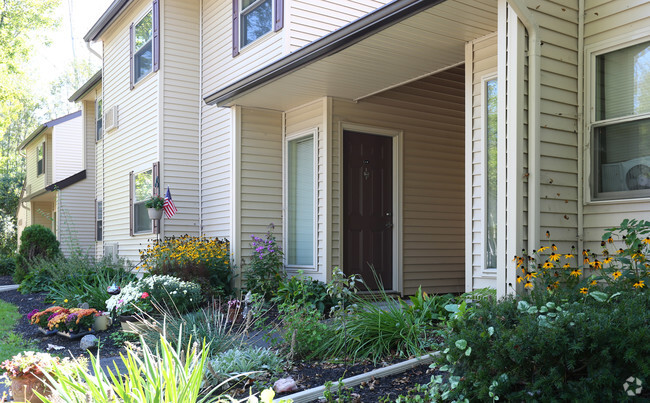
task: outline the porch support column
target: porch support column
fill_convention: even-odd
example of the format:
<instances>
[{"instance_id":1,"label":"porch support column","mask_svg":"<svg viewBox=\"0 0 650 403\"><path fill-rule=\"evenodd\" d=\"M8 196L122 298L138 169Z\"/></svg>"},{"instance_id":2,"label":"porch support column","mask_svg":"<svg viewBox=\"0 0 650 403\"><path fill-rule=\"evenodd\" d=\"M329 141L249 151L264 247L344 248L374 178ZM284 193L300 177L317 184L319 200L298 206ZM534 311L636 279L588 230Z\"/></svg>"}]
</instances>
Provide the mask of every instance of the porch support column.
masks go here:
<instances>
[{"instance_id":1,"label":"porch support column","mask_svg":"<svg viewBox=\"0 0 650 403\"><path fill-rule=\"evenodd\" d=\"M241 106L233 106L231 109L231 139L230 158L231 162L230 205L230 239L231 267L236 268L238 274L235 280L235 286L238 290L242 290L242 273L241 238Z\"/></svg>"}]
</instances>

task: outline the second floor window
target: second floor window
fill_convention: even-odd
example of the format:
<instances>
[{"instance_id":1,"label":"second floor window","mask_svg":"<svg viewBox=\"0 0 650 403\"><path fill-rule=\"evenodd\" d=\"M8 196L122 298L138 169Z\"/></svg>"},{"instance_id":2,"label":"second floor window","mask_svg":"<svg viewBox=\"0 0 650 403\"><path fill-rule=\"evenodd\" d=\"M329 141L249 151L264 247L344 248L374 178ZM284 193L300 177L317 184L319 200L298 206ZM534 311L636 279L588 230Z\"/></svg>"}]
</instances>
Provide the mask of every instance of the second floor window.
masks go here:
<instances>
[{"instance_id":1,"label":"second floor window","mask_svg":"<svg viewBox=\"0 0 650 403\"><path fill-rule=\"evenodd\" d=\"M44 142L39 146L37 146L37 175L42 175L45 171L45 142Z\"/></svg>"},{"instance_id":2,"label":"second floor window","mask_svg":"<svg viewBox=\"0 0 650 403\"><path fill-rule=\"evenodd\" d=\"M97 99L95 104L96 116L96 140L98 141L102 139L103 137L103 102L101 98Z\"/></svg>"},{"instance_id":3,"label":"second floor window","mask_svg":"<svg viewBox=\"0 0 650 403\"><path fill-rule=\"evenodd\" d=\"M153 71L153 14L150 10L140 21L136 23L133 32L133 83L135 84L148 74Z\"/></svg>"},{"instance_id":4,"label":"second floor window","mask_svg":"<svg viewBox=\"0 0 650 403\"><path fill-rule=\"evenodd\" d=\"M283 0L233 0L233 56L237 55L240 49L252 43L261 37L272 31L277 31L283 27Z\"/></svg>"}]
</instances>

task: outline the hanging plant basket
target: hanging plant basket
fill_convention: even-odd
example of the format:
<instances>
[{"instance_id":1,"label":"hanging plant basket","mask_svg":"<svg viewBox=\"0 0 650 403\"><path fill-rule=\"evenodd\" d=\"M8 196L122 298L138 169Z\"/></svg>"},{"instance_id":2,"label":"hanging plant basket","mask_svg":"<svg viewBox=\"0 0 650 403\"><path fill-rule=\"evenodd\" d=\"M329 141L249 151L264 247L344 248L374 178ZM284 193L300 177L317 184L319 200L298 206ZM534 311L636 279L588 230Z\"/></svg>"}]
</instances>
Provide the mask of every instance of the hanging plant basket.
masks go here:
<instances>
[{"instance_id":1,"label":"hanging plant basket","mask_svg":"<svg viewBox=\"0 0 650 403\"><path fill-rule=\"evenodd\" d=\"M153 220L160 220L162 217L163 211L161 208L160 210L155 208L148 208L148 214L150 219Z\"/></svg>"}]
</instances>

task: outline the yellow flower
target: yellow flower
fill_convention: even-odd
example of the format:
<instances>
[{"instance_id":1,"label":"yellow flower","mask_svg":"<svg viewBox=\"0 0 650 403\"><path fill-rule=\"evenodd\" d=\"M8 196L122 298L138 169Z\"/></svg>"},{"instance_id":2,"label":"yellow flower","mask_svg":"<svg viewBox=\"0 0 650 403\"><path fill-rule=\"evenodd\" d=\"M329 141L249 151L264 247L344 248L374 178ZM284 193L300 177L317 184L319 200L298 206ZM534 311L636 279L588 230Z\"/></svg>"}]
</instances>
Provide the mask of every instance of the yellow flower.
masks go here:
<instances>
[{"instance_id":1,"label":"yellow flower","mask_svg":"<svg viewBox=\"0 0 650 403\"><path fill-rule=\"evenodd\" d=\"M619 278L622 274L621 272L617 270L618 271L613 272L612 275L612 276L615 280Z\"/></svg>"},{"instance_id":2,"label":"yellow flower","mask_svg":"<svg viewBox=\"0 0 650 403\"><path fill-rule=\"evenodd\" d=\"M575 270L571 271L570 276L578 277L582 274L581 270L577 269L573 269Z\"/></svg>"},{"instance_id":3,"label":"yellow flower","mask_svg":"<svg viewBox=\"0 0 650 403\"><path fill-rule=\"evenodd\" d=\"M591 266L596 269L601 269L602 267L602 263L598 260L596 258L596 260L590 263L590 267Z\"/></svg>"},{"instance_id":4,"label":"yellow flower","mask_svg":"<svg viewBox=\"0 0 650 403\"><path fill-rule=\"evenodd\" d=\"M552 243L551 248L553 251L557 251L557 247L554 243L553 245Z\"/></svg>"},{"instance_id":5,"label":"yellow flower","mask_svg":"<svg viewBox=\"0 0 650 403\"><path fill-rule=\"evenodd\" d=\"M613 238L610 236L607 240L607 242L611 244L612 242L613 244Z\"/></svg>"},{"instance_id":6,"label":"yellow flower","mask_svg":"<svg viewBox=\"0 0 650 403\"><path fill-rule=\"evenodd\" d=\"M520 283L523 279L521 276L517 276L517 283Z\"/></svg>"},{"instance_id":7,"label":"yellow flower","mask_svg":"<svg viewBox=\"0 0 650 403\"><path fill-rule=\"evenodd\" d=\"M532 289L533 287L533 283L531 282L526 282L524 287L527 288L528 288Z\"/></svg>"},{"instance_id":8,"label":"yellow flower","mask_svg":"<svg viewBox=\"0 0 650 403\"><path fill-rule=\"evenodd\" d=\"M639 280L638 282L633 284L634 289L635 288L640 288L638 289L645 287L644 282L643 280Z\"/></svg>"},{"instance_id":9,"label":"yellow flower","mask_svg":"<svg viewBox=\"0 0 650 403\"><path fill-rule=\"evenodd\" d=\"M548 249L550 248L546 246L545 247L541 247L538 251L538 253L541 253L547 250Z\"/></svg>"},{"instance_id":10,"label":"yellow flower","mask_svg":"<svg viewBox=\"0 0 650 403\"><path fill-rule=\"evenodd\" d=\"M632 258L638 261L640 261L644 259L644 255L640 252L638 251L632 255Z\"/></svg>"},{"instance_id":11,"label":"yellow flower","mask_svg":"<svg viewBox=\"0 0 650 403\"><path fill-rule=\"evenodd\" d=\"M542 267L545 269L552 268L553 268L553 264L547 260L543 265Z\"/></svg>"},{"instance_id":12,"label":"yellow flower","mask_svg":"<svg viewBox=\"0 0 650 403\"><path fill-rule=\"evenodd\" d=\"M650 245L650 237L647 237L643 240L641 241L645 244L646 244Z\"/></svg>"},{"instance_id":13,"label":"yellow flower","mask_svg":"<svg viewBox=\"0 0 650 403\"><path fill-rule=\"evenodd\" d=\"M608 264L612 262L613 258L611 257L606 257L603 262L606 264Z\"/></svg>"},{"instance_id":14,"label":"yellow flower","mask_svg":"<svg viewBox=\"0 0 650 403\"><path fill-rule=\"evenodd\" d=\"M65 298L64 303L68 303L68 299L66 299Z\"/></svg>"},{"instance_id":15,"label":"yellow flower","mask_svg":"<svg viewBox=\"0 0 650 403\"><path fill-rule=\"evenodd\" d=\"M563 256L567 259L575 257L573 256L575 255L568 253L570 254L566 254Z\"/></svg>"},{"instance_id":16,"label":"yellow flower","mask_svg":"<svg viewBox=\"0 0 650 403\"><path fill-rule=\"evenodd\" d=\"M568 269L569 269L571 265L569 264L571 263L567 263L563 265L563 268Z\"/></svg>"},{"instance_id":17,"label":"yellow flower","mask_svg":"<svg viewBox=\"0 0 650 403\"><path fill-rule=\"evenodd\" d=\"M582 287L584 288L580 288L580 292L581 294L585 294L585 296L588 292L588 288Z\"/></svg>"},{"instance_id":18,"label":"yellow flower","mask_svg":"<svg viewBox=\"0 0 650 403\"><path fill-rule=\"evenodd\" d=\"M588 257L585 257L583 261L584 264L589 264L591 263Z\"/></svg>"},{"instance_id":19,"label":"yellow flower","mask_svg":"<svg viewBox=\"0 0 650 403\"><path fill-rule=\"evenodd\" d=\"M621 248L616 252L619 254L623 253L625 251Z\"/></svg>"},{"instance_id":20,"label":"yellow flower","mask_svg":"<svg viewBox=\"0 0 650 403\"><path fill-rule=\"evenodd\" d=\"M560 254L552 253L551 254L549 257L550 260L553 261L559 261L560 259Z\"/></svg>"},{"instance_id":21,"label":"yellow flower","mask_svg":"<svg viewBox=\"0 0 650 403\"><path fill-rule=\"evenodd\" d=\"M536 273L534 272L529 272L531 273L527 273L525 277L527 282L530 281L531 278L536 278Z\"/></svg>"},{"instance_id":22,"label":"yellow flower","mask_svg":"<svg viewBox=\"0 0 650 403\"><path fill-rule=\"evenodd\" d=\"M594 286L597 285L597 281L596 280L592 280L590 283L590 286Z\"/></svg>"}]
</instances>

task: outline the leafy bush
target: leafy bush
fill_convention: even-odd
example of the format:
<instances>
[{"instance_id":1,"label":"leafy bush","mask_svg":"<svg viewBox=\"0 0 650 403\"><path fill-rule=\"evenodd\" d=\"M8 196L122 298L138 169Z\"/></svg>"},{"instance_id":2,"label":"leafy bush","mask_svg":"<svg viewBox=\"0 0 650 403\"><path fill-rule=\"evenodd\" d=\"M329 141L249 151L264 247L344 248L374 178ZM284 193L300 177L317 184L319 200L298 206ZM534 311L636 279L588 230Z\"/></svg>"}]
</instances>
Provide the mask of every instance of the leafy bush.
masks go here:
<instances>
[{"instance_id":1,"label":"leafy bush","mask_svg":"<svg viewBox=\"0 0 650 403\"><path fill-rule=\"evenodd\" d=\"M13 256L9 255L1 255L0 258L0 275L11 275L14 273L15 269L15 259Z\"/></svg>"},{"instance_id":2,"label":"leafy bush","mask_svg":"<svg viewBox=\"0 0 650 403\"><path fill-rule=\"evenodd\" d=\"M15 260L15 270L13 274L14 281L19 284L21 283L30 271L30 265L37 259L52 259L60 256L59 242L54 234L49 228L36 224L26 227L21 234L19 252Z\"/></svg>"},{"instance_id":3,"label":"leafy bush","mask_svg":"<svg viewBox=\"0 0 650 403\"><path fill-rule=\"evenodd\" d=\"M146 250L140 252L142 262L139 267L151 274L166 275L171 275L186 281L190 281L200 285L204 294L211 297L227 296L232 295L233 291L231 284L233 277L230 261L229 242L218 238L196 237L186 235L179 237L167 237L163 240L157 240L148 246Z\"/></svg>"},{"instance_id":4,"label":"leafy bush","mask_svg":"<svg viewBox=\"0 0 650 403\"><path fill-rule=\"evenodd\" d=\"M280 284L277 294L271 301L279 305L285 304L296 305L303 307L310 307L317 310L321 314L329 312L332 307L336 305L336 301L328 292L326 283L308 277L304 277L302 271L297 275L290 278Z\"/></svg>"},{"instance_id":5,"label":"leafy bush","mask_svg":"<svg viewBox=\"0 0 650 403\"><path fill-rule=\"evenodd\" d=\"M136 314L142 312L152 312L154 303L167 306L181 313L185 313L200 303L202 298L200 287L195 283L183 281L173 276L158 275L155 275L131 282L122 288L120 294L111 296L106 302L107 311L114 312L118 315Z\"/></svg>"},{"instance_id":6,"label":"leafy bush","mask_svg":"<svg viewBox=\"0 0 650 403\"><path fill-rule=\"evenodd\" d=\"M650 293L628 292L609 294L597 290L581 302L564 302L549 298L545 303L538 305L510 298L496 304L479 307L464 319L452 322L452 331L445 340L441 363L450 364L450 375L447 380L435 377L428 386L430 397L445 400L487 401L497 398L510 401L622 401L627 398L623 385L629 377L639 378L645 385L650 379L650 334L646 329L650 321Z\"/></svg>"},{"instance_id":7,"label":"leafy bush","mask_svg":"<svg viewBox=\"0 0 650 403\"><path fill-rule=\"evenodd\" d=\"M274 225L270 224L269 229L264 239L251 235L252 239L251 246L253 250L246 275L246 286L247 290L258 294L262 294L268 300L274 296L286 275L284 271L283 257L283 253L273 234Z\"/></svg>"},{"instance_id":8,"label":"leafy bush","mask_svg":"<svg viewBox=\"0 0 650 403\"><path fill-rule=\"evenodd\" d=\"M267 348L257 347L244 347L231 349L218 354L212 359L208 361L207 366L206 381L209 386L226 383L235 376L238 380L243 376L250 379L257 379L282 372L283 360L277 353Z\"/></svg>"},{"instance_id":9,"label":"leafy bush","mask_svg":"<svg viewBox=\"0 0 650 403\"><path fill-rule=\"evenodd\" d=\"M321 321L321 316L319 312L309 307L285 304L279 308L280 315L282 319L282 329L283 341L290 359L324 355L315 353L328 340L334 337L334 328L330 325Z\"/></svg>"}]
</instances>

